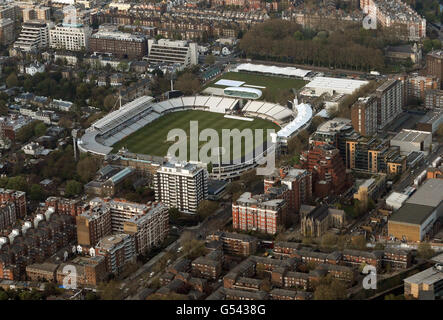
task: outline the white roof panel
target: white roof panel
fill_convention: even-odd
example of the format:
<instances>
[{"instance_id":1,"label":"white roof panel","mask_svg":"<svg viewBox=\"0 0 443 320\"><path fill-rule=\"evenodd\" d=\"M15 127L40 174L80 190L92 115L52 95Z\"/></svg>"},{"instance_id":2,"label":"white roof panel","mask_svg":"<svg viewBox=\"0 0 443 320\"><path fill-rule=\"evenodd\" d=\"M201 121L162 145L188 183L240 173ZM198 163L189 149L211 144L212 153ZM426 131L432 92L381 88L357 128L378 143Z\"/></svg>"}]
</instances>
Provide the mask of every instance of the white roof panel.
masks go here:
<instances>
[{"instance_id":1,"label":"white roof panel","mask_svg":"<svg viewBox=\"0 0 443 320\"><path fill-rule=\"evenodd\" d=\"M240 81L230 80L226 79L222 79L218 81L214 84L217 85L229 87L238 87L245 83L246 82Z\"/></svg>"},{"instance_id":2,"label":"white roof panel","mask_svg":"<svg viewBox=\"0 0 443 320\"><path fill-rule=\"evenodd\" d=\"M307 70L290 67L285 67L271 66L258 64L244 63L246 64L241 64L235 68L239 71L253 72L269 74L275 75L295 77L304 77L311 72L311 70Z\"/></svg>"}]
</instances>

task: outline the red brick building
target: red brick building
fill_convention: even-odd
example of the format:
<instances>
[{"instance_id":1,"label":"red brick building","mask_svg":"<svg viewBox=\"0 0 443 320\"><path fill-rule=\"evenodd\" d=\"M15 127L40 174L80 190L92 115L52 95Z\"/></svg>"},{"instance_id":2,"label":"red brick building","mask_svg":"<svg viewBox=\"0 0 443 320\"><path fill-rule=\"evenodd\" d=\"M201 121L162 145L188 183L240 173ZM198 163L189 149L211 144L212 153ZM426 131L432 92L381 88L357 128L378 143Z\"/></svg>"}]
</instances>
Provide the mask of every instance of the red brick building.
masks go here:
<instances>
[{"instance_id":1,"label":"red brick building","mask_svg":"<svg viewBox=\"0 0 443 320\"><path fill-rule=\"evenodd\" d=\"M285 199L276 199L268 200L264 195L252 197L251 193L246 192L236 201L232 204L233 228L246 231L253 230L270 234L274 234L277 233L279 227L285 225L287 211Z\"/></svg>"},{"instance_id":2,"label":"red brick building","mask_svg":"<svg viewBox=\"0 0 443 320\"><path fill-rule=\"evenodd\" d=\"M346 168L340 155L339 150L328 144L316 146L305 152L300 156L300 167L307 170L312 173L312 177L315 197L323 197L329 194L340 194L345 188L347 183L346 172Z\"/></svg>"},{"instance_id":3,"label":"red brick building","mask_svg":"<svg viewBox=\"0 0 443 320\"><path fill-rule=\"evenodd\" d=\"M57 197L51 197L47 198L45 202L46 207L52 207L55 209L55 213L62 214L67 214L75 217L85 212L88 205L79 200L75 200Z\"/></svg>"},{"instance_id":4,"label":"red brick building","mask_svg":"<svg viewBox=\"0 0 443 320\"><path fill-rule=\"evenodd\" d=\"M5 202L13 202L15 206L16 212L16 217L18 218L22 218L26 216L26 194L25 192L6 189L0 188L0 203Z\"/></svg>"}]
</instances>

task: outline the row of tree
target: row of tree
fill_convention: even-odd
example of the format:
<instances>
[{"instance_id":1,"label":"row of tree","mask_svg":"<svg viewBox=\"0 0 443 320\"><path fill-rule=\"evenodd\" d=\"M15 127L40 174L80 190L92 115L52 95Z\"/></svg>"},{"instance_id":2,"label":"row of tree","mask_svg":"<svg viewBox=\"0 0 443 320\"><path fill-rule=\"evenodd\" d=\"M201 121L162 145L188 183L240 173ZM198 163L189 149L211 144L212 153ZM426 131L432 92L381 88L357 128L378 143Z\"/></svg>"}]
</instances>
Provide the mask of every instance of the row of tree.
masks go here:
<instances>
[{"instance_id":1,"label":"row of tree","mask_svg":"<svg viewBox=\"0 0 443 320\"><path fill-rule=\"evenodd\" d=\"M381 69L384 65L384 59L382 49L388 44L394 44L395 41L386 36L386 32L382 30L371 30L348 28L342 31L328 32L324 31L316 32L304 29L294 22L277 19L272 19L262 24L256 25L244 35L240 42L240 49L249 57L256 59L273 60L285 62L315 65L367 71L377 69Z\"/></svg>"}]
</instances>

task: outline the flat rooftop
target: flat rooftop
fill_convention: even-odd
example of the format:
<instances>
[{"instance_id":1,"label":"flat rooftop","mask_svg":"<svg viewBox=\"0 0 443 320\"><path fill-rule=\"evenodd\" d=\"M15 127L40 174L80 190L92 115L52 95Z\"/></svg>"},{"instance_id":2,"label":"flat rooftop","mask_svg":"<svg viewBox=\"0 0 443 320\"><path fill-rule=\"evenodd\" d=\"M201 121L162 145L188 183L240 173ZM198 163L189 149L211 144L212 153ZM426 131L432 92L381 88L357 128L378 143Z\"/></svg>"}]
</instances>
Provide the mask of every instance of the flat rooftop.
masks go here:
<instances>
[{"instance_id":1,"label":"flat rooftop","mask_svg":"<svg viewBox=\"0 0 443 320\"><path fill-rule=\"evenodd\" d=\"M434 207L425 205L406 203L399 210L394 213L390 219L390 221L396 222L403 223L418 225L422 224L429 216L434 210Z\"/></svg>"},{"instance_id":2,"label":"flat rooftop","mask_svg":"<svg viewBox=\"0 0 443 320\"><path fill-rule=\"evenodd\" d=\"M407 203L412 204L416 204L430 206L434 208L440 205L443 200L443 179L427 179L423 184L407 201Z\"/></svg>"},{"instance_id":3,"label":"flat rooftop","mask_svg":"<svg viewBox=\"0 0 443 320\"><path fill-rule=\"evenodd\" d=\"M316 77L313 81L309 82L305 87L315 89L325 89L334 90L335 92L342 93L350 94L357 90L364 85L368 84L368 81L358 80L343 78L321 77Z\"/></svg>"},{"instance_id":4,"label":"flat rooftop","mask_svg":"<svg viewBox=\"0 0 443 320\"><path fill-rule=\"evenodd\" d=\"M423 131L413 130L403 129L391 140L406 142L419 142L423 141L430 136L431 136L431 133Z\"/></svg>"},{"instance_id":5,"label":"flat rooftop","mask_svg":"<svg viewBox=\"0 0 443 320\"><path fill-rule=\"evenodd\" d=\"M404 282L408 283L423 284L431 285L437 282L442 281L443 281L443 272L437 270L433 267L430 268L425 270L405 279L404 278Z\"/></svg>"}]
</instances>

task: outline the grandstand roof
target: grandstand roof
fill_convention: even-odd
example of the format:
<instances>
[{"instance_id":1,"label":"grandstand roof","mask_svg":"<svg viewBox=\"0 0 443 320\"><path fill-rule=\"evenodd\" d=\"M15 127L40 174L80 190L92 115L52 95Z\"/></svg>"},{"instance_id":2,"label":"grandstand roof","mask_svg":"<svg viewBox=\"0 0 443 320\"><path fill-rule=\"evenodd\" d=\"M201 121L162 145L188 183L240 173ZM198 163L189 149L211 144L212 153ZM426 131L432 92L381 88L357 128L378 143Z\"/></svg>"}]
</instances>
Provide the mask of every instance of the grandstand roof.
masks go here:
<instances>
[{"instance_id":1,"label":"grandstand roof","mask_svg":"<svg viewBox=\"0 0 443 320\"><path fill-rule=\"evenodd\" d=\"M147 108L149 103L155 99L150 96L143 96L136 99L135 100L124 105L119 109L110 113L101 119L93 123L92 127L100 131L108 130L108 128L111 124L119 122L124 122L128 116L130 116L141 111L140 109Z\"/></svg>"},{"instance_id":2,"label":"grandstand roof","mask_svg":"<svg viewBox=\"0 0 443 320\"><path fill-rule=\"evenodd\" d=\"M311 106L308 104L300 104L296 106L297 110L297 117L282 129L276 133L278 137L287 138L291 136L298 130L307 124L311 119L313 114Z\"/></svg>"},{"instance_id":3,"label":"grandstand roof","mask_svg":"<svg viewBox=\"0 0 443 320\"><path fill-rule=\"evenodd\" d=\"M305 87L307 88L314 89L328 90L334 91L338 93L351 94L356 90L358 90L361 86L366 85L368 81L348 79L344 78L320 77L316 77L313 81L309 82Z\"/></svg>"},{"instance_id":4,"label":"grandstand roof","mask_svg":"<svg viewBox=\"0 0 443 320\"><path fill-rule=\"evenodd\" d=\"M235 68L239 71L254 72L266 74L280 75L294 77L304 77L312 71L308 70L300 69L292 67L284 67L270 66L258 64L244 63L246 64L241 64Z\"/></svg>"}]
</instances>

